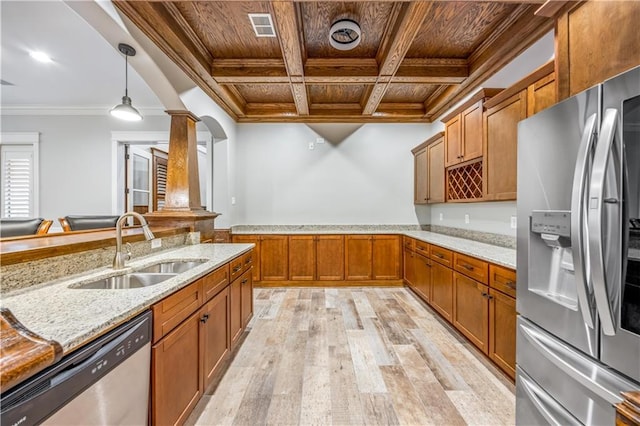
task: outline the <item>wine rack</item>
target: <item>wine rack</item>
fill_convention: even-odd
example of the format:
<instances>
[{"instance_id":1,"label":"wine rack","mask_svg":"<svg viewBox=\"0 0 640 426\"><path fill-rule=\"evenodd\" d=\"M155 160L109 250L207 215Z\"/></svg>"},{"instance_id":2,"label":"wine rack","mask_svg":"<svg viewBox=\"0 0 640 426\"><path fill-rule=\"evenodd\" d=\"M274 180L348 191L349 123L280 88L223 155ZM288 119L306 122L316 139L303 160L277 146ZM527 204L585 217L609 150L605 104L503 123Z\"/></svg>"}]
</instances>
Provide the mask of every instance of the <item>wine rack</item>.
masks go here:
<instances>
[{"instance_id":1,"label":"wine rack","mask_svg":"<svg viewBox=\"0 0 640 426\"><path fill-rule=\"evenodd\" d=\"M447 201L477 201L483 198L482 158L477 161L447 169Z\"/></svg>"}]
</instances>

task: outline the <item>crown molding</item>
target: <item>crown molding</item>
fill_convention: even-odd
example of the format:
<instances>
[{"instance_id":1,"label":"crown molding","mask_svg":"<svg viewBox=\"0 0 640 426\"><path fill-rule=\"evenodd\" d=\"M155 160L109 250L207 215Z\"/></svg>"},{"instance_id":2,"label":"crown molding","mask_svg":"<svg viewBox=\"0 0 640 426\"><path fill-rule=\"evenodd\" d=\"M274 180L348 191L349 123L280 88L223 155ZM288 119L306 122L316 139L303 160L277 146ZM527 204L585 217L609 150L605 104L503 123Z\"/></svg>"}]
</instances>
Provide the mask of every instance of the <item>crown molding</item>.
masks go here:
<instances>
[{"instance_id":1,"label":"crown molding","mask_svg":"<svg viewBox=\"0 0 640 426\"><path fill-rule=\"evenodd\" d=\"M109 111L113 106L79 106L63 107L59 106L23 105L18 106L0 106L0 115L27 116L34 116L38 115L49 116L100 116L104 115L108 117ZM163 116L167 115L164 107L150 107L144 108L135 107L140 111L143 116Z\"/></svg>"}]
</instances>

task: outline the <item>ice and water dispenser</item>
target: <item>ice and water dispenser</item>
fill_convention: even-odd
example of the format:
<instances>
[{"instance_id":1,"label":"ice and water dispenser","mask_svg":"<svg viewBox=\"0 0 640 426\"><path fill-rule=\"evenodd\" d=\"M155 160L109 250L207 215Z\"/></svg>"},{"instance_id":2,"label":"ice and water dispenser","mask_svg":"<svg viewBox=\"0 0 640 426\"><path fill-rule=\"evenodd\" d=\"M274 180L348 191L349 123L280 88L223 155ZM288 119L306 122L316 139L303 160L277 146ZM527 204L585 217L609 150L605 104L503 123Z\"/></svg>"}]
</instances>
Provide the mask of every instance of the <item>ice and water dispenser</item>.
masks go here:
<instances>
[{"instance_id":1,"label":"ice and water dispenser","mask_svg":"<svg viewBox=\"0 0 640 426\"><path fill-rule=\"evenodd\" d=\"M530 219L529 252L529 269L528 290L573 310L577 310L578 305L574 270L573 253L571 243L571 212L554 210L532 211Z\"/></svg>"}]
</instances>

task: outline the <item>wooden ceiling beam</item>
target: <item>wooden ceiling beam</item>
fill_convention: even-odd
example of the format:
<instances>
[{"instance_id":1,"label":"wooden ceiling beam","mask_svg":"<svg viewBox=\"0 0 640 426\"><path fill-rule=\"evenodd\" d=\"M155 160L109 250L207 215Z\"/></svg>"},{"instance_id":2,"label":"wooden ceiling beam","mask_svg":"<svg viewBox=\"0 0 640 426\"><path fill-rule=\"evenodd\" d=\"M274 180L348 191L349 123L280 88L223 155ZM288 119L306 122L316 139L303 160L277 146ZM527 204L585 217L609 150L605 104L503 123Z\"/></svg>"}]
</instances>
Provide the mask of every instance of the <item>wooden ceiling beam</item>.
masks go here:
<instances>
[{"instance_id":1,"label":"wooden ceiling beam","mask_svg":"<svg viewBox=\"0 0 640 426\"><path fill-rule=\"evenodd\" d=\"M211 77L209 66L211 62L210 57L203 57L199 52L199 48L193 45L171 12L171 5L168 11L165 3L155 3L136 1L121 1L114 1L114 6L129 19L167 55L190 78L215 102L219 105L234 119L238 119L244 116L244 109Z\"/></svg>"},{"instance_id":2,"label":"wooden ceiling beam","mask_svg":"<svg viewBox=\"0 0 640 426\"><path fill-rule=\"evenodd\" d=\"M279 1L270 3L276 32L280 45L286 69L290 79L291 90L297 110L299 115L309 115L309 109L306 88L304 82L303 48L301 33L298 23L298 17L299 13L295 3L290 1Z\"/></svg>"},{"instance_id":3,"label":"wooden ceiling beam","mask_svg":"<svg viewBox=\"0 0 640 426\"><path fill-rule=\"evenodd\" d=\"M425 103L426 111L425 118L432 120L438 118L457 103L477 89L479 84L492 76L544 35L553 29L553 19L533 15L538 6L534 5L520 5L496 29L476 50L469 58L469 77L457 86L449 86L437 96L431 96Z\"/></svg>"},{"instance_id":4,"label":"wooden ceiling beam","mask_svg":"<svg viewBox=\"0 0 640 426\"><path fill-rule=\"evenodd\" d=\"M385 30L385 38L382 42L376 58L379 65L379 72L378 81L370 92L363 109L363 115L370 115L374 113L382 100L392 78L396 73L419 30L423 22L428 15L433 6L431 2L412 2L402 4L398 12L396 7L392 13L396 19L390 20L391 25Z\"/></svg>"},{"instance_id":5,"label":"wooden ceiling beam","mask_svg":"<svg viewBox=\"0 0 640 426\"><path fill-rule=\"evenodd\" d=\"M463 82L469 75L468 65L466 59L441 58L428 59L406 58L402 62L393 78L392 82L399 83L430 84L453 84Z\"/></svg>"}]
</instances>

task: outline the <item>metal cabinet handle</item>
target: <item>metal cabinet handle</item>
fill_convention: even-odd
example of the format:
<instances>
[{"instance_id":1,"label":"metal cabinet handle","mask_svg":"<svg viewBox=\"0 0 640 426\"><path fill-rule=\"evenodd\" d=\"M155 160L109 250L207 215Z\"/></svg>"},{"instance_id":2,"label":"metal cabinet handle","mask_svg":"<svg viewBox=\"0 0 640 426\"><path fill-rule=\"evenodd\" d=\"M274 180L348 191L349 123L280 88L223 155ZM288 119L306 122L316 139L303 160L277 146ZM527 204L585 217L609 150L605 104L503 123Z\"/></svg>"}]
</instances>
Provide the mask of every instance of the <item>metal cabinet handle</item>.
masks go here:
<instances>
[{"instance_id":1,"label":"metal cabinet handle","mask_svg":"<svg viewBox=\"0 0 640 426\"><path fill-rule=\"evenodd\" d=\"M514 290L516 289L516 282L512 281L509 281L505 283L506 286Z\"/></svg>"},{"instance_id":2,"label":"metal cabinet handle","mask_svg":"<svg viewBox=\"0 0 640 426\"><path fill-rule=\"evenodd\" d=\"M232 272L235 272L233 273L240 271L242 267L240 264L239 266L235 267L234 268Z\"/></svg>"},{"instance_id":3,"label":"metal cabinet handle","mask_svg":"<svg viewBox=\"0 0 640 426\"><path fill-rule=\"evenodd\" d=\"M209 314L204 314L202 318L200 320L201 323L205 323L207 322L209 318Z\"/></svg>"},{"instance_id":4,"label":"metal cabinet handle","mask_svg":"<svg viewBox=\"0 0 640 426\"><path fill-rule=\"evenodd\" d=\"M242 283L240 284L246 284L248 281L248 279L246 278L240 282Z\"/></svg>"},{"instance_id":5,"label":"metal cabinet handle","mask_svg":"<svg viewBox=\"0 0 640 426\"><path fill-rule=\"evenodd\" d=\"M474 270L474 267L468 264L463 264L460 266L462 266L466 269L470 271Z\"/></svg>"},{"instance_id":6,"label":"metal cabinet handle","mask_svg":"<svg viewBox=\"0 0 640 426\"><path fill-rule=\"evenodd\" d=\"M432 266L429 262L425 261L425 265L430 268Z\"/></svg>"},{"instance_id":7,"label":"metal cabinet handle","mask_svg":"<svg viewBox=\"0 0 640 426\"><path fill-rule=\"evenodd\" d=\"M574 271L578 300L583 319L589 328L594 328L594 314L591 301L592 299L590 269L588 262L588 248L585 244L585 229L587 217L587 211L585 201L587 197L588 188L586 183L589 172L595 137L597 115L594 113L588 118L582 135L577 158L573 181L573 190L571 205L571 243L574 248L573 254Z\"/></svg>"},{"instance_id":8,"label":"metal cabinet handle","mask_svg":"<svg viewBox=\"0 0 640 426\"><path fill-rule=\"evenodd\" d=\"M438 253L434 253L435 256L441 259L445 258L444 257L443 255Z\"/></svg>"}]
</instances>

